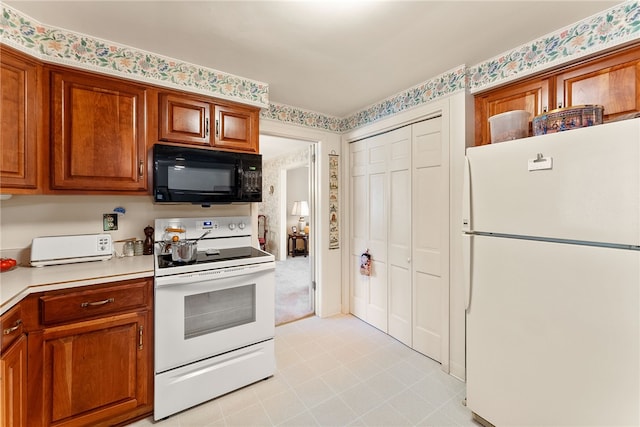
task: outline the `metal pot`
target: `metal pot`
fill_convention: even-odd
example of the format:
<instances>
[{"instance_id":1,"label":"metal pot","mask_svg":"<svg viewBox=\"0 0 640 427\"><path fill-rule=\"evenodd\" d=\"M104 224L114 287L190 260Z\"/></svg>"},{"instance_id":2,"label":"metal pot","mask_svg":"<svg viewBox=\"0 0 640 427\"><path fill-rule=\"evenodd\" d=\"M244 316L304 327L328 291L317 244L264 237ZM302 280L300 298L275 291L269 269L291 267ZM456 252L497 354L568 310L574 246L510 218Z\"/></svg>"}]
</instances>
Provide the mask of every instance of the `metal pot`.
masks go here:
<instances>
[{"instance_id":1,"label":"metal pot","mask_svg":"<svg viewBox=\"0 0 640 427\"><path fill-rule=\"evenodd\" d=\"M182 240L184 241L173 242L171 245L171 250L172 260L175 262L184 262L188 263L196 261L197 256L197 241L190 241Z\"/></svg>"},{"instance_id":2,"label":"metal pot","mask_svg":"<svg viewBox=\"0 0 640 427\"><path fill-rule=\"evenodd\" d=\"M181 240L176 242L172 242L171 246L171 250L172 260L175 262L184 262L188 263L193 262L197 259L197 242L203 238L211 232L211 230L207 230L206 232L196 239L191 241L185 240Z\"/></svg>"}]
</instances>

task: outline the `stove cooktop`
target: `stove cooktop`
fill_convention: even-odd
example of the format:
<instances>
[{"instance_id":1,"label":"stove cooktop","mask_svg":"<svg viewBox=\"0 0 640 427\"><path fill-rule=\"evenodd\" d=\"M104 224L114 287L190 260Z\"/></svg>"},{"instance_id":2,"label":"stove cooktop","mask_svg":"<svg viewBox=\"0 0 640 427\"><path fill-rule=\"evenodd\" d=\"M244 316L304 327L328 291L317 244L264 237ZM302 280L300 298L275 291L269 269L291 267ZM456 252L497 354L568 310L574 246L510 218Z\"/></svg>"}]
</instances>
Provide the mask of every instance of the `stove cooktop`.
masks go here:
<instances>
[{"instance_id":1,"label":"stove cooktop","mask_svg":"<svg viewBox=\"0 0 640 427\"><path fill-rule=\"evenodd\" d=\"M198 251L196 260L192 262L185 262L173 261L171 254L161 254L157 255L158 261L158 268L167 268L178 267L187 265L213 263L224 261L237 260L243 260L268 256L265 252L249 246L250 247L240 247L221 249L210 249Z\"/></svg>"}]
</instances>

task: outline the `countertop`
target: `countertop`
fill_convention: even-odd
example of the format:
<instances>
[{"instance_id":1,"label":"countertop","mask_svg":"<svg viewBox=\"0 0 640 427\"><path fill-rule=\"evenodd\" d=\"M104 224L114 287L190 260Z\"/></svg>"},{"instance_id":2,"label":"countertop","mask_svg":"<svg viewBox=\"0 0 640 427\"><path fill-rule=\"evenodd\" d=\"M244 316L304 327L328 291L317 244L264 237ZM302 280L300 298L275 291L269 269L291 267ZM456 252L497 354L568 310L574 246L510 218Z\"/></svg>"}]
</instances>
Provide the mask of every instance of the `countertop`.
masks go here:
<instances>
[{"instance_id":1,"label":"countertop","mask_svg":"<svg viewBox=\"0 0 640 427\"><path fill-rule=\"evenodd\" d=\"M105 283L154 276L154 256L142 255L132 257L114 258L104 261L95 261L72 264L38 267L27 267L19 266L12 270L0 273L0 314L4 313L21 300L31 293Z\"/></svg>"}]
</instances>

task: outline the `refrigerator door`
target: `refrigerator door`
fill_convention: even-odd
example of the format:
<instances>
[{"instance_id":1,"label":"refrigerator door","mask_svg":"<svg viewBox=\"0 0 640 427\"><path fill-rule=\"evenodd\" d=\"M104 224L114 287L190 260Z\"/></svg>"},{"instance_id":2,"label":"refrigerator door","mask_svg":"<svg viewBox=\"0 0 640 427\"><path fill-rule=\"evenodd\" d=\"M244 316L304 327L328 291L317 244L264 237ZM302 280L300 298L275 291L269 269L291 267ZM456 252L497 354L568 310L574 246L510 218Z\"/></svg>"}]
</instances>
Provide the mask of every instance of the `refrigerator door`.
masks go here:
<instances>
[{"instance_id":1,"label":"refrigerator door","mask_svg":"<svg viewBox=\"0 0 640 427\"><path fill-rule=\"evenodd\" d=\"M640 118L547 135L467 149L470 181L470 229L475 231L640 246Z\"/></svg>"},{"instance_id":2,"label":"refrigerator door","mask_svg":"<svg viewBox=\"0 0 640 427\"><path fill-rule=\"evenodd\" d=\"M471 275L473 283L467 316L467 404L470 410L497 426L589 426L640 425L640 251L485 236L471 236Z\"/></svg>"}]
</instances>

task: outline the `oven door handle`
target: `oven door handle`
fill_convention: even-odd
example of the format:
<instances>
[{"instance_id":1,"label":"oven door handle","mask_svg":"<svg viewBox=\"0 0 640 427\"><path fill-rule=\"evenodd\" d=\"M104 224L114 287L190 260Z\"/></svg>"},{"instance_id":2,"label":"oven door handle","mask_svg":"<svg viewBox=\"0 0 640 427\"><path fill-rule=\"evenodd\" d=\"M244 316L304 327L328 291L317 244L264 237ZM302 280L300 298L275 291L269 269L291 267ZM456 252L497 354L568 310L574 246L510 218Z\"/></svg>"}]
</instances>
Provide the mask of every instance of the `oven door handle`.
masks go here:
<instances>
[{"instance_id":1,"label":"oven door handle","mask_svg":"<svg viewBox=\"0 0 640 427\"><path fill-rule=\"evenodd\" d=\"M181 286L221 279L253 274L271 270L275 270L275 262L271 262L245 265L236 267L231 267L190 273L186 273L164 276L155 276L155 284L157 288L164 288L172 286Z\"/></svg>"}]
</instances>

